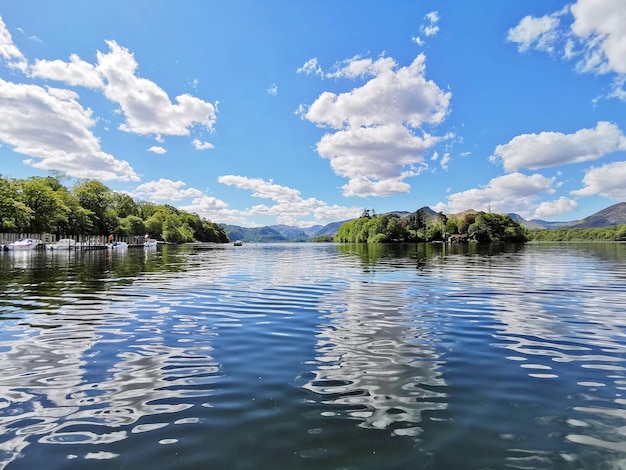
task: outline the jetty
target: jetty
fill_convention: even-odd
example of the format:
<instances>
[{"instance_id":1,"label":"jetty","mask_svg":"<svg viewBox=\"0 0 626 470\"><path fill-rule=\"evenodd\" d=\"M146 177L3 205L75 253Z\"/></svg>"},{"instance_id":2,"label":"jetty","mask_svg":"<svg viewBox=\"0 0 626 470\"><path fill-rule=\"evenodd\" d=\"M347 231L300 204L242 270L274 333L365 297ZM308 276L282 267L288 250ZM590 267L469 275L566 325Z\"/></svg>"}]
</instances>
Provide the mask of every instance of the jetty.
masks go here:
<instances>
[{"instance_id":1,"label":"jetty","mask_svg":"<svg viewBox=\"0 0 626 470\"><path fill-rule=\"evenodd\" d=\"M70 239L75 241L69 245L64 249L75 251L104 250L110 249L112 245L123 243L127 244L128 248L145 248L144 244L147 239L143 236L115 237L101 235L97 236L87 236L65 235L59 236L52 234L9 233L0 234L0 250L4 251L7 250L7 245L18 240L29 239L34 240L37 244L36 249L45 249L47 245L51 245L55 244L62 239ZM148 239L152 242L155 239Z\"/></svg>"}]
</instances>

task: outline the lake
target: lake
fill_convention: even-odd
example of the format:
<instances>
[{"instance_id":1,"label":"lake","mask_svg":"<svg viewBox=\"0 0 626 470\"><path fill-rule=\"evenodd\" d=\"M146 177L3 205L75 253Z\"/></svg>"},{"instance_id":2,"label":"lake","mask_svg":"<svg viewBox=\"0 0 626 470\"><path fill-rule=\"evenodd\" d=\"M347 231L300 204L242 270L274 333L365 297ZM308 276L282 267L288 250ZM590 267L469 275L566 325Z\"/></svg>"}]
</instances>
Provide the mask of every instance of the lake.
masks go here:
<instances>
[{"instance_id":1,"label":"lake","mask_svg":"<svg viewBox=\"0 0 626 470\"><path fill-rule=\"evenodd\" d=\"M159 246L156 250L0 253L0 469L331 469L626 468L626 244L530 244L519 246L302 244L272 244Z\"/></svg>"}]
</instances>

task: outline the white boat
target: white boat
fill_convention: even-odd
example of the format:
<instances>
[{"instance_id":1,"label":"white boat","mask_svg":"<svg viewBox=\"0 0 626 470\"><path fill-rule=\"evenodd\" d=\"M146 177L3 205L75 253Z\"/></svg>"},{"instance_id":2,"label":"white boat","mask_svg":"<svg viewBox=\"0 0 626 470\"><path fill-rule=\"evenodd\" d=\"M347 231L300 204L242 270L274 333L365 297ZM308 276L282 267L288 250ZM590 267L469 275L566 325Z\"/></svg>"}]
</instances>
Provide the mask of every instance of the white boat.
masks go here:
<instances>
[{"instance_id":1,"label":"white boat","mask_svg":"<svg viewBox=\"0 0 626 470\"><path fill-rule=\"evenodd\" d=\"M144 243L144 248L153 248L157 246L157 241L158 240L149 238L150 239L146 239Z\"/></svg>"},{"instance_id":2,"label":"white boat","mask_svg":"<svg viewBox=\"0 0 626 470\"><path fill-rule=\"evenodd\" d=\"M40 243L36 240L31 239L27 238L25 239L20 239L16 241L7 244L6 246L7 250L12 251L27 251L36 248Z\"/></svg>"},{"instance_id":3,"label":"white boat","mask_svg":"<svg viewBox=\"0 0 626 470\"><path fill-rule=\"evenodd\" d=\"M61 239L54 243L46 244L45 247L46 250L54 250L58 251L65 250L76 250L76 241L72 239L66 238L65 239Z\"/></svg>"},{"instance_id":4,"label":"white boat","mask_svg":"<svg viewBox=\"0 0 626 470\"><path fill-rule=\"evenodd\" d=\"M243 243L242 240L237 240L234 242L234 246L242 246Z\"/></svg>"},{"instance_id":5,"label":"white boat","mask_svg":"<svg viewBox=\"0 0 626 470\"><path fill-rule=\"evenodd\" d=\"M108 249L119 250L124 250L128 249L128 243L121 241L117 241L109 244L107 246Z\"/></svg>"}]
</instances>

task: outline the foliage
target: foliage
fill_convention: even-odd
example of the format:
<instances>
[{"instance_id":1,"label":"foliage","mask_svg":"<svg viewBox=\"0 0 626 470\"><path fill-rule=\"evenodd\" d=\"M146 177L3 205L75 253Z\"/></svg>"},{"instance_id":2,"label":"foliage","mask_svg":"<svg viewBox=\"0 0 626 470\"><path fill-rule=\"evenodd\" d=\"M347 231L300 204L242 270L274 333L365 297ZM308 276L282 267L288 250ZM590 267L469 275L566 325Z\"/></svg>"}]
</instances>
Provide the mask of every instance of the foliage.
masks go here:
<instances>
[{"instance_id":1,"label":"foliage","mask_svg":"<svg viewBox=\"0 0 626 470\"><path fill-rule=\"evenodd\" d=\"M418 241L440 241L444 239L446 233L468 233L474 241L481 243L496 242L505 242L510 243L526 241L525 230L522 226L507 215L480 213L467 215L462 221L457 219L449 219L442 213L430 214L423 208L403 219L395 214L387 214L374 217L363 217L344 223L338 230L334 240L341 243L380 243Z\"/></svg>"},{"instance_id":2,"label":"foliage","mask_svg":"<svg viewBox=\"0 0 626 470\"><path fill-rule=\"evenodd\" d=\"M468 228L468 233L472 239L479 243L497 242L512 243L521 243L527 241L525 230L519 223L513 220L510 216L506 215L491 213L479 212L474 214L475 220Z\"/></svg>"},{"instance_id":3,"label":"foliage","mask_svg":"<svg viewBox=\"0 0 626 470\"><path fill-rule=\"evenodd\" d=\"M61 183L63 176L59 173L53 173L47 177L32 177L25 179L13 179L0 176L0 231L5 232L32 233L54 233L61 236L82 235L100 235L115 234L119 236L144 236L147 232L151 237L179 243L189 241L228 242L229 238L222 227L197 215L183 211L169 205L157 205L151 202L137 201L127 194L115 192L99 181L91 180L81 180L70 190Z\"/></svg>"},{"instance_id":4,"label":"foliage","mask_svg":"<svg viewBox=\"0 0 626 470\"><path fill-rule=\"evenodd\" d=\"M312 242L325 243L333 242L335 237L323 235L321 236L317 236L312 238L311 240Z\"/></svg>"},{"instance_id":5,"label":"foliage","mask_svg":"<svg viewBox=\"0 0 626 470\"><path fill-rule=\"evenodd\" d=\"M407 241L411 238L411 234L402 220L400 216L393 214L386 214L373 217L363 217L346 222L339 228L334 238L335 242L346 243L379 243Z\"/></svg>"},{"instance_id":6,"label":"foliage","mask_svg":"<svg viewBox=\"0 0 626 470\"><path fill-rule=\"evenodd\" d=\"M569 228L547 229L533 229L528 232L528 238L532 241L626 241L626 225L615 225L599 228Z\"/></svg>"}]
</instances>

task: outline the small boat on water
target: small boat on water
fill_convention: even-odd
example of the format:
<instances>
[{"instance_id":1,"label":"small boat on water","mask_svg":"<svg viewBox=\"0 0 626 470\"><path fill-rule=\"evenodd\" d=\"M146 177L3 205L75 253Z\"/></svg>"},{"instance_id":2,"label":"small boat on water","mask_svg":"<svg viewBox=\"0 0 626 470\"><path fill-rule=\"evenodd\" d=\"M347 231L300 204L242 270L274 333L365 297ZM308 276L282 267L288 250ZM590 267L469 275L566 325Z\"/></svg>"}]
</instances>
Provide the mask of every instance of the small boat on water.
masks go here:
<instances>
[{"instance_id":1,"label":"small boat on water","mask_svg":"<svg viewBox=\"0 0 626 470\"><path fill-rule=\"evenodd\" d=\"M108 249L117 250L124 250L128 249L128 243L121 241L117 241L115 242L109 243L107 246Z\"/></svg>"},{"instance_id":2,"label":"small boat on water","mask_svg":"<svg viewBox=\"0 0 626 470\"><path fill-rule=\"evenodd\" d=\"M61 239L54 243L46 244L45 247L46 250L58 251L65 250L65 251L70 250L76 250L76 241L72 239L66 238L65 239Z\"/></svg>"},{"instance_id":3,"label":"small boat on water","mask_svg":"<svg viewBox=\"0 0 626 470\"><path fill-rule=\"evenodd\" d=\"M24 239L20 239L16 241L7 244L6 249L10 251L24 251L31 250L35 248L39 245L39 241L29 238Z\"/></svg>"},{"instance_id":4,"label":"small boat on water","mask_svg":"<svg viewBox=\"0 0 626 470\"><path fill-rule=\"evenodd\" d=\"M157 241L158 240L149 238L150 239L146 239L144 243L144 248L155 248L157 245Z\"/></svg>"},{"instance_id":5,"label":"small boat on water","mask_svg":"<svg viewBox=\"0 0 626 470\"><path fill-rule=\"evenodd\" d=\"M242 240L237 240L234 242L234 246L242 246L243 243Z\"/></svg>"}]
</instances>

